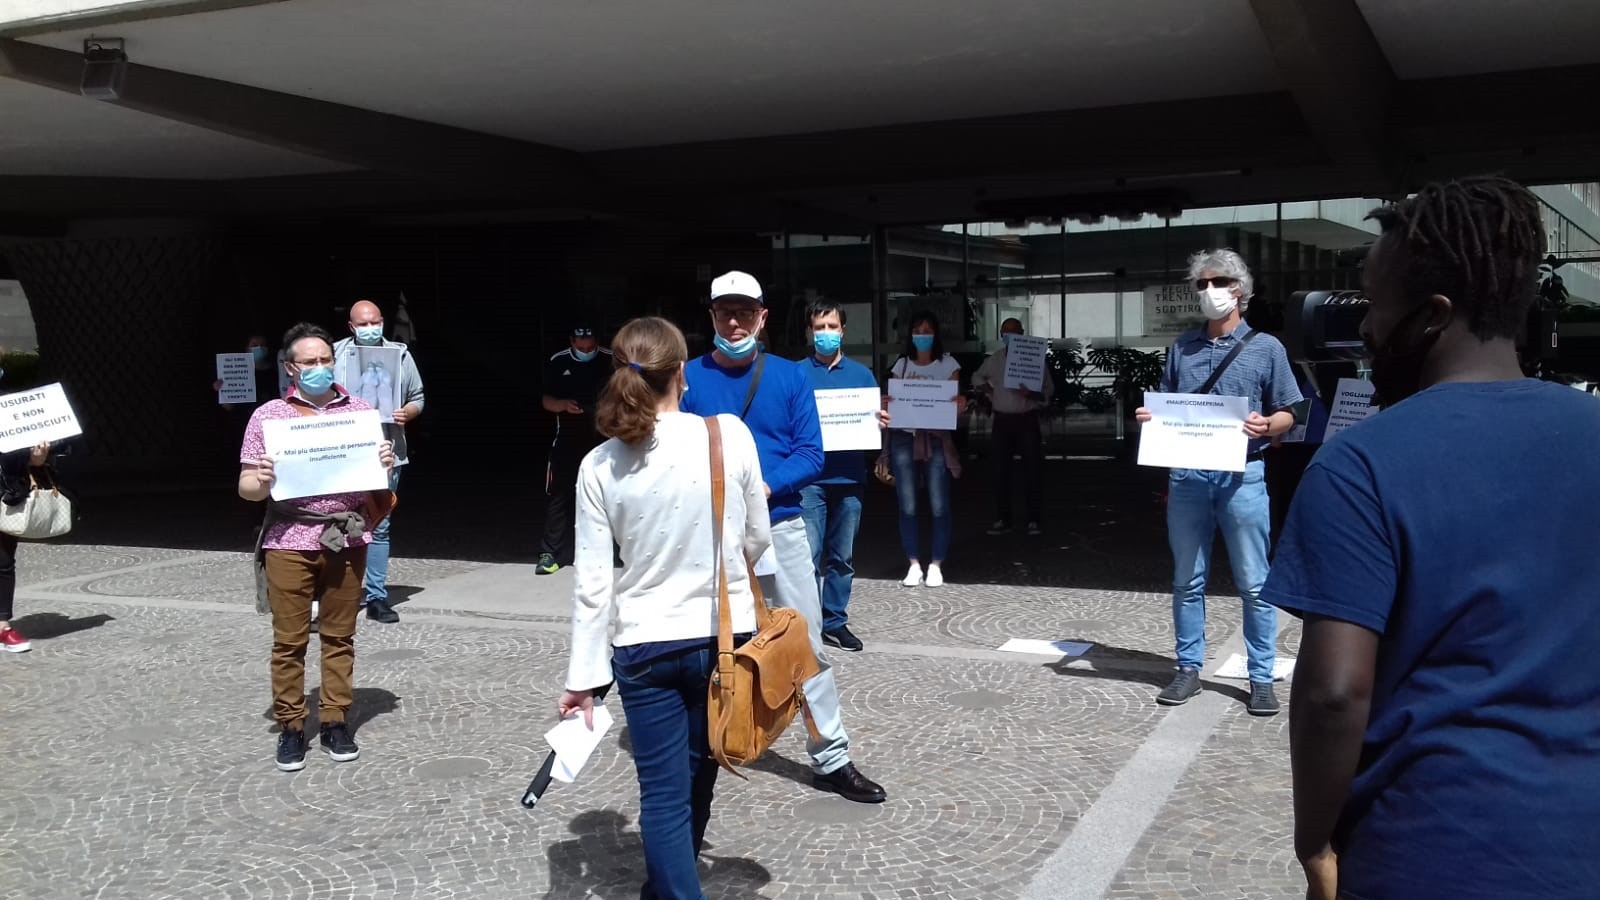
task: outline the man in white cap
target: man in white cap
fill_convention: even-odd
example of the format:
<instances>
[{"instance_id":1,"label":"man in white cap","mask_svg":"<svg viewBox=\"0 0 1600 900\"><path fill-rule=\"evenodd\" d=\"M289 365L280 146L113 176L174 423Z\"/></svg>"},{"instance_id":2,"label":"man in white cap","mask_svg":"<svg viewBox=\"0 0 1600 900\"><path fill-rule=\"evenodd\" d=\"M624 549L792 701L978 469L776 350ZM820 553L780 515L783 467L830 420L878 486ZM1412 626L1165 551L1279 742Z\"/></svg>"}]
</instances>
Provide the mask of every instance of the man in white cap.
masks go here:
<instances>
[{"instance_id":1,"label":"man in white cap","mask_svg":"<svg viewBox=\"0 0 1600 900\"><path fill-rule=\"evenodd\" d=\"M796 363L761 352L757 344L767 319L761 286L753 276L733 270L713 280L710 295L715 351L687 362L683 411L700 415L731 414L741 416L755 438L766 484L772 525L774 572L761 575L761 586L769 602L798 611L808 622L811 641L822 671L804 685L807 702L821 739L808 741L815 786L857 802L876 803L886 800L885 790L860 773L849 757L849 742L842 720L834 673L826 657L821 631L822 615L816 572L801 507L800 491L822 475L824 460L820 427L810 380Z\"/></svg>"}]
</instances>

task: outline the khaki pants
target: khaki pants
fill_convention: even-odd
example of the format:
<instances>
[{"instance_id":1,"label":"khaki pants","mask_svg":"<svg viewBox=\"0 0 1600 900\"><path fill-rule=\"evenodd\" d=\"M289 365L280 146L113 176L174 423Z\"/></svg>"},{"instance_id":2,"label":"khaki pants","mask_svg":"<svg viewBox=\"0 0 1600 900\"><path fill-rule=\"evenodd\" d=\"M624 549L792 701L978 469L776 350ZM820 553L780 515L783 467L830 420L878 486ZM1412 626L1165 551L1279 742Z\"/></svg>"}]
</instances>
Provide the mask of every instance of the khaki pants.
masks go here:
<instances>
[{"instance_id":1,"label":"khaki pants","mask_svg":"<svg viewBox=\"0 0 1600 900\"><path fill-rule=\"evenodd\" d=\"M273 696L273 716L282 727L291 730L303 729L306 716L304 689L304 661L309 640L312 599L320 600L319 629L321 652L320 722L326 724L343 722L352 703L352 677L355 652L354 638L368 548L360 545L340 552L276 550L265 551L265 569L274 634L270 668Z\"/></svg>"}]
</instances>

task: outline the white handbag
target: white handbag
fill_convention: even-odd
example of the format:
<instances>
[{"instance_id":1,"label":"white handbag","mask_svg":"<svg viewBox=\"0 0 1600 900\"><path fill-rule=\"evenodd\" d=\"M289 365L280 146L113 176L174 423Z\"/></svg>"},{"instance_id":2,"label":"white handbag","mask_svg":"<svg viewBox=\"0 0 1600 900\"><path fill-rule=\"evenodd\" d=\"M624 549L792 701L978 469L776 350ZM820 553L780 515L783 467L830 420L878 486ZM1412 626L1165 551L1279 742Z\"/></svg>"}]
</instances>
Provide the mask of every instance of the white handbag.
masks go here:
<instances>
[{"instance_id":1,"label":"white handbag","mask_svg":"<svg viewBox=\"0 0 1600 900\"><path fill-rule=\"evenodd\" d=\"M30 491L24 501L15 505L0 503L0 532L22 539L39 540L61 536L70 532L72 525L71 501L54 486L43 490L30 476Z\"/></svg>"}]
</instances>

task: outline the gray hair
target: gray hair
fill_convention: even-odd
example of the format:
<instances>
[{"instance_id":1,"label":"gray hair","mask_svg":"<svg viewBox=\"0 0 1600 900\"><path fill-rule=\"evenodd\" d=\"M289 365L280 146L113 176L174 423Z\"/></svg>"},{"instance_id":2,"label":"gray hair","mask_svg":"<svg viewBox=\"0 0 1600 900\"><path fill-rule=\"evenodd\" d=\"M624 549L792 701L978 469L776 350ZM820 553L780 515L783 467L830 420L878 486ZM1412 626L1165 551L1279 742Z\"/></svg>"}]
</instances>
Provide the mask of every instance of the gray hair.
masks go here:
<instances>
[{"instance_id":1,"label":"gray hair","mask_svg":"<svg viewBox=\"0 0 1600 900\"><path fill-rule=\"evenodd\" d=\"M1191 282L1197 280L1203 271L1208 270L1236 279L1241 291L1240 305L1241 312L1248 309L1249 301L1253 295L1253 277L1243 258L1234 250L1222 248L1214 248L1195 253L1188 259L1188 277Z\"/></svg>"}]
</instances>

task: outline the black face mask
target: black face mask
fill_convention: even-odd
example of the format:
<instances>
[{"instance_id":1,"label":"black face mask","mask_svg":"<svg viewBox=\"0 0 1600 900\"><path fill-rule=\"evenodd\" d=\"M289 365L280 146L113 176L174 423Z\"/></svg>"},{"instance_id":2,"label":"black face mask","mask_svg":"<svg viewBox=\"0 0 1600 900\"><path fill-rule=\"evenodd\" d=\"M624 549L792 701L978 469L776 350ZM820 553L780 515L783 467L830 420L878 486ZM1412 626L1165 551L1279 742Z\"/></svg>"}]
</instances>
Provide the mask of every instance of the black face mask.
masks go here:
<instances>
[{"instance_id":1,"label":"black face mask","mask_svg":"<svg viewBox=\"0 0 1600 900\"><path fill-rule=\"evenodd\" d=\"M1425 331L1413 341L1408 336L1416 322L1424 319L1433 306L1429 303L1425 303L1405 315L1395 327L1381 347L1366 344L1366 353L1371 369L1371 380L1374 386L1373 404L1385 409L1420 391L1423 367L1429 353L1440 338L1442 330Z\"/></svg>"}]
</instances>

